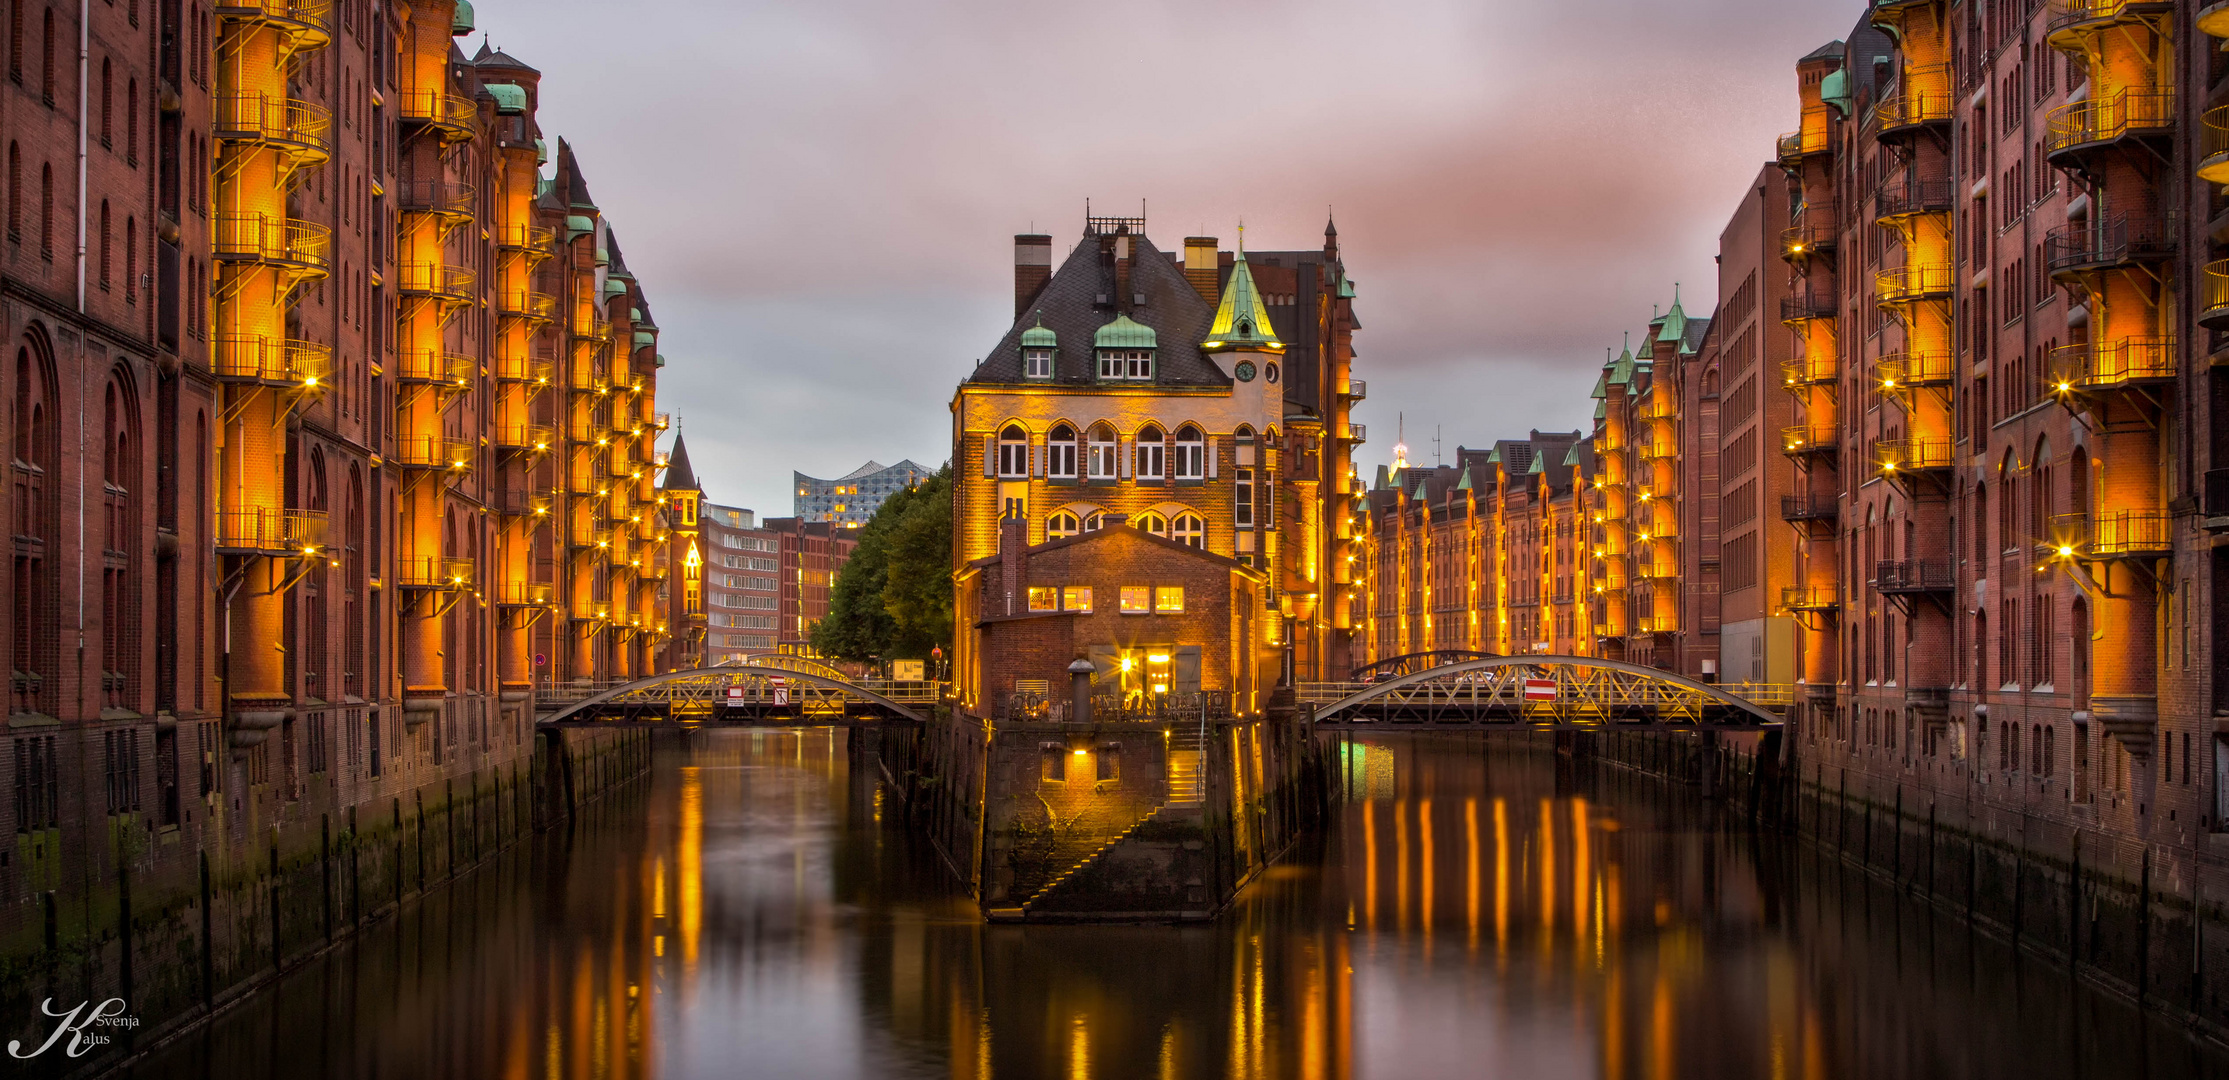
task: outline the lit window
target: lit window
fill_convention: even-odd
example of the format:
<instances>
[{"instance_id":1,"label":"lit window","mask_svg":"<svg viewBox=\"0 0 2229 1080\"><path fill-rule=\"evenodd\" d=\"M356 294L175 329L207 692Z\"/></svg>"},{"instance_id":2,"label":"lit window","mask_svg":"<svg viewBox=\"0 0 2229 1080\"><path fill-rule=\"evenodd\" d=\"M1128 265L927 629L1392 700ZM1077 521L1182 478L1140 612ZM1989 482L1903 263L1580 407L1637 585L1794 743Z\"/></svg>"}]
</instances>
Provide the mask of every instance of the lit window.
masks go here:
<instances>
[{"instance_id":1,"label":"lit window","mask_svg":"<svg viewBox=\"0 0 2229 1080\"><path fill-rule=\"evenodd\" d=\"M1127 377L1134 380L1148 380L1153 378L1152 365L1152 352L1144 350L1132 350L1127 353Z\"/></svg>"},{"instance_id":2,"label":"lit window","mask_svg":"<svg viewBox=\"0 0 2229 1080\"><path fill-rule=\"evenodd\" d=\"M1117 450L1116 435L1111 425L1102 422L1091 429L1088 451L1089 479L1114 479L1117 475Z\"/></svg>"},{"instance_id":3,"label":"lit window","mask_svg":"<svg viewBox=\"0 0 2229 1080\"><path fill-rule=\"evenodd\" d=\"M1249 468L1237 468L1235 475L1235 485L1233 511L1234 524L1241 528L1251 528L1254 520L1254 493L1253 470Z\"/></svg>"},{"instance_id":4,"label":"lit window","mask_svg":"<svg viewBox=\"0 0 2229 1080\"><path fill-rule=\"evenodd\" d=\"M1204 522L1197 515L1186 513L1178 516L1175 523L1174 532L1171 537L1181 543L1197 548L1204 548Z\"/></svg>"},{"instance_id":5,"label":"lit window","mask_svg":"<svg viewBox=\"0 0 2229 1080\"><path fill-rule=\"evenodd\" d=\"M1029 450L1026 432L1018 425L1007 425L1000 433L998 447L998 473L1001 478L1027 478Z\"/></svg>"},{"instance_id":6,"label":"lit window","mask_svg":"<svg viewBox=\"0 0 2229 1080\"><path fill-rule=\"evenodd\" d=\"M1058 609L1058 589L1050 586L1028 587L1027 596L1028 610L1033 612L1046 611L1054 611Z\"/></svg>"},{"instance_id":7,"label":"lit window","mask_svg":"<svg viewBox=\"0 0 2229 1080\"><path fill-rule=\"evenodd\" d=\"M1190 424L1184 424L1176 434L1174 477L1179 480L1203 478L1204 474L1204 441L1200 429Z\"/></svg>"},{"instance_id":8,"label":"lit window","mask_svg":"<svg viewBox=\"0 0 2229 1080\"><path fill-rule=\"evenodd\" d=\"M1184 609L1184 591L1182 586L1163 586L1154 588L1154 610L1158 613L1168 614L1181 613Z\"/></svg>"},{"instance_id":9,"label":"lit window","mask_svg":"<svg viewBox=\"0 0 2229 1080\"><path fill-rule=\"evenodd\" d=\"M1147 511L1136 516L1132 522L1138 529L1160 536L1166 536L1168 531L1168 524L1165 518L1155 512Z\"/></svg>"},{"instance_id":10,"label":"lit window","mask_svg":"<svg viewBox=\"0 0 2229 1080\"><path fill-rule=\"evenodd\" d=\"M1120 590L1120 611L1125 614L1149 614L1149 588L1144 586L1122 586Z\"/></svg>"},{"instance_id":11,"label":"lit window","mask_svg":"<svg viewBox=\"0 0 2229 1080\"><path fill-rule=\"evenodd\" d=\"M1094 511L1083 520L1083 531L1087 533L1100 531L1103 527L1104 521L1102 513Z\"/></svg>"},{"instance_id":12,"label":"lit window","mask_svg":"<svg viewBox=\"0 0 2229 1080\"><path fill-rule=\"evenodd\" d=\"M1153 425L1148 425L1139 431L1137 438L1137 478L1141 480L1159 480L1164 474L1166 447L1163 430Z\"/></svg>"},{"instance_id":13,"label":"lit window","mask_svg":"<svg viewBox=\"0 0 2229 1080\"><path fill-rule=\"evenodd\" d=\"M1026 377L1036 379L1050 378L1052 374L1052 351L1044 349L1025 350Z\"/></svg>"},{"instance_id":14,"label":"lit window","mask_svg":"<svg viewBox=\"0 0 2229 1080\"><path fill-rule=\"evenodd\" d=\"M1078 519L1073 513L1066 511L1059 511L1047 518L1046 531L1047 539L1060 539L1075 536L1080 532Z\"/></svg>"},{"instance_id":15,"label":"lit window","mask_svg":"<svg viewBox=\"0 0 2229 1080\"><path fill-rule=\"evenodd\" d=\"M1062 587L1062 610L1089 613L1093 610L1092 587Z\"/></svg>"},{"instance_id":16,"label":"lit window","mask_svg":"<svg viewBox=\"0 0 2229 1080\"><path fill-rule=\"evenodd\" d=\"M1073 478L1077 475L1078 441L1075 429L1066 423L1053 427L1048 439L1048 475L1054 478Z\"/></svg>"}]
</instances>

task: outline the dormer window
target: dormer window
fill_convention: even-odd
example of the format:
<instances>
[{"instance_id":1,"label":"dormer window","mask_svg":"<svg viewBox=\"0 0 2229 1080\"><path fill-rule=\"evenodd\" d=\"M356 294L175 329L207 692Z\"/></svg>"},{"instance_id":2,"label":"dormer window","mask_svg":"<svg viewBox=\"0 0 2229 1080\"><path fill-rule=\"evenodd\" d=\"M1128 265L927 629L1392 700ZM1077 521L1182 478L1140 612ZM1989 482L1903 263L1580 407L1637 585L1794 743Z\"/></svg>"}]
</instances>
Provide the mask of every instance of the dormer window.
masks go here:
<instances>
[{"instance_id":1,"label":"dormer window","mask_svg":"<svg viewBox=\"0 0 2229 1080\"><path fill-rule=\"evenodd\" d=\"M1157 348L1157 335L1153 329L1130 319L1128 315L1118 315L1115 319L1099 329L1094 336L1094 349L1097 360L1097 378L1101 381L1150 381L1154 379L1154 355Z\"/></svg>"},{"instance_id":2,"label":"dormer window","mask_svg":"<svg viewBox=\"0 0 2229 1080\"><path fill-rule=\"evenodd\" d=\"M1032 379L1050 379L1052 375L1052 362L1053 352L1049 349L1024 349L1025 377Z\"/></svg>"},{"instance_id":3,"label":"dormer window","mask_svg":"<svg viewBox=\"0 0 2229 1080\"><path fill-rule=\"evenodd\" d=\"M1100 350L1098 377L1102 380L1130 380L1149 381L1154 378L1154 354L1152 350Z\"/></svg>"}]
</instances>

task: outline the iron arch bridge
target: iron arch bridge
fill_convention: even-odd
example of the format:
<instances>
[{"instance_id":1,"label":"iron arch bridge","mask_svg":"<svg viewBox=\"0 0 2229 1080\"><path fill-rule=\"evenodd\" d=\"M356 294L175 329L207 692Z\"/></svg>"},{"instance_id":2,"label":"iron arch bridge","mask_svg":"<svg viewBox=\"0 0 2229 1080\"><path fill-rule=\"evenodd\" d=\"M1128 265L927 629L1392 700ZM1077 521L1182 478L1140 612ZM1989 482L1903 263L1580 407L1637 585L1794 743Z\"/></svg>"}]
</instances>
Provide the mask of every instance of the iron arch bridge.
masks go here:
<instances>
[{"instance_id":1,"label":"iron arch bridge","mask_svg":"<svg viewBox=\"0 0 2229 1080\"><path fill-rule=\"evenodd\" d=\"M1383 659L1353 668L1349 680L1356 683L1374 683L1428 669L1467 661L1497 658L1501 654L1455 649L1441 649L1417 652Z\"/></svg>"},{"instance_id":2,"label":"iron arch bridge","mask_svg":"<svg viewBox=\"0 0 2229 1080\"><path fill-rule=\"evenodd\" d=\"M1769 684L1708 685L1663 670L1594 657L1531 655L1457 661L1375 682L1304 684L1298 688L1300 702L1311 707L1318 727L1467 729L1777 731L1783 726L1782 712L1795 701L1795 687Z\"/></svg>"},{"instance_id":3,"label":"iron arch bridge","mask_svg":"<svg viewBox=\"0 0 2229 1080\"><path fill-rule=\"evenodd\" d=\"M619 724L662 723L726 723L771 726L849 726L895 723L926 723L941 694L942 684L933 682L852 681L802 669L805 665L728 665L667 672L621 684L563 704L537 721L540 727L586 727Z\"/></svg>"}]
</instances>

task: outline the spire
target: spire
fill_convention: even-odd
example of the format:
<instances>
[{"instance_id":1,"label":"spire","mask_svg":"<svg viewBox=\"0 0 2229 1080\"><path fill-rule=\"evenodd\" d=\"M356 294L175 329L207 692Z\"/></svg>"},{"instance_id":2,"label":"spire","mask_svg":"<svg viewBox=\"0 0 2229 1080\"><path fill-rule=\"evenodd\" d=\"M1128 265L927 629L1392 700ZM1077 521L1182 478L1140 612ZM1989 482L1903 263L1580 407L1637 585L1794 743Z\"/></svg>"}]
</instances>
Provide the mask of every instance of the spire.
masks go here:
<instances>
[{"instance_id":1,"label":"spire","mask_svg":"<svg viewBox=\"0 0 2229 1080\"><path fill-rule=\"evenodd\" d=\"M1405 412L1397 414L1397 442L1394 448L1394 461L1393 468L1398 471L1408 468L1408 464L1406 456L1408 448L1405 443Z\"/></svg>"},{"instance_id":2,"label":"spire","mask_svg":"<svg viewBox=\"0 0 2229 1080\"><path fill-rule=\"evenodd\" d=\"M1238 246L1230 276L1226 282L1209 334L1202 344L1204 349L1241 348L1281 352L1284 346L1276 337L1263 300L1254 283L1245 257L1242 224Z\"/></svg>"},{"instance_id":3,"label":"spire","mask_svg":"<svg viewBox=\"0 0 2229 1080\"><path fill-rule=\"evenodd\" d=\"M696 479L686 450L684 438L677 433L671 454L663 487L668 490L702 490Z\"/></svg>"},{"instance_id":4,"label":"spire","mask_svg":"<svg viewBox=\"0 0 2229 1080\"><path fill-rule=\"evenodd\" d=\"M1671 343L1683 343L1687 328L1688 321L1678 297L1679 285L1675 282L1675 297L1671 307L1662 317L1662 328L1657 337L1657 341Z\"/></svg>"}]
</instances>

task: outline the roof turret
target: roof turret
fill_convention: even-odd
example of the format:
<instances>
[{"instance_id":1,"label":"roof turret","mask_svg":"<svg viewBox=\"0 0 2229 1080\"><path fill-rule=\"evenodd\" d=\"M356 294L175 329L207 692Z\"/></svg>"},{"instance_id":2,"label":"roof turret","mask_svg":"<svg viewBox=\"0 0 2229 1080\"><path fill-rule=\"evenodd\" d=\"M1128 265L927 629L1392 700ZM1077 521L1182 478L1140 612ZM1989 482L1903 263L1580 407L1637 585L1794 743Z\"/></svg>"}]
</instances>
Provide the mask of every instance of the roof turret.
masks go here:
<instances>
[{"instance_id":1,"label":"roof turret","mask_svg":"<svg viewBox=\"0 0 2229 1080\"><path fill-rule=\"evenodd\" d=\"M1238 249L1209 333L1202 343L1204 349L1240 348L1278 350L1283 348L1271 324L1264 300L1256 287L1245 257L1242 225Z\"/></svg>"}]
</instances>

